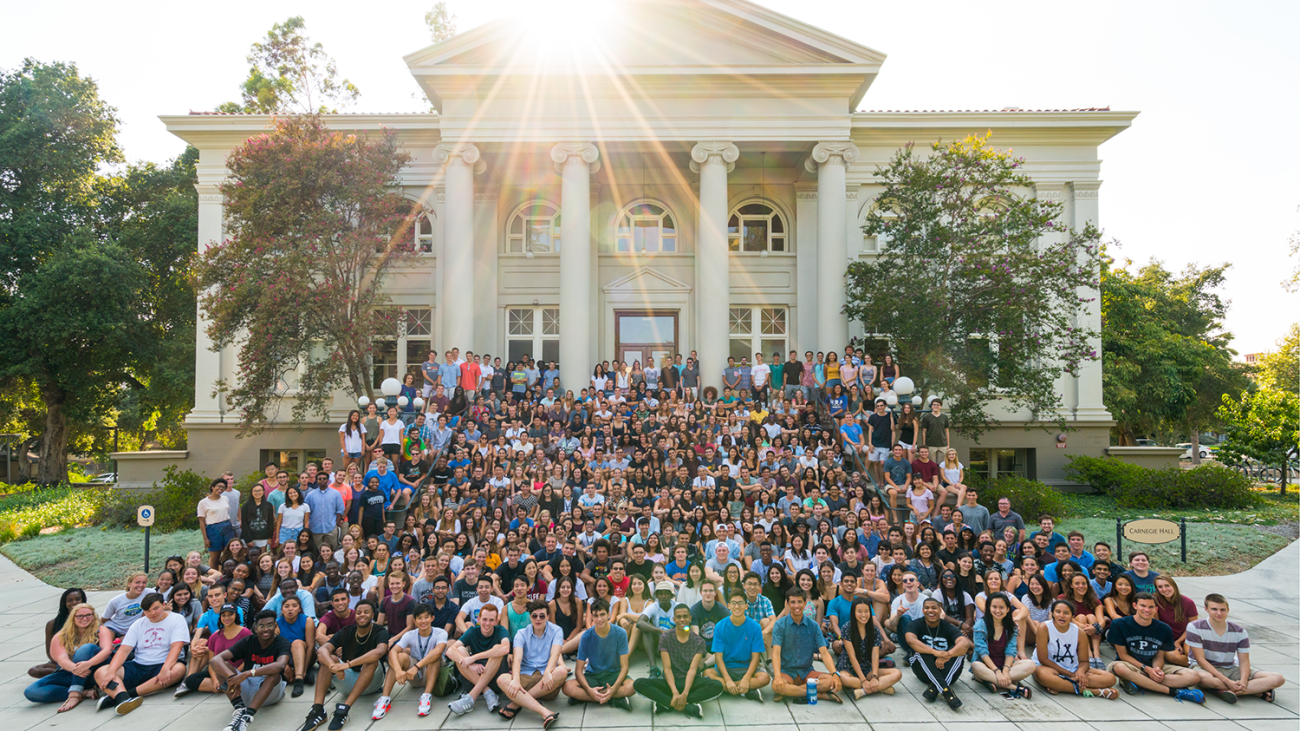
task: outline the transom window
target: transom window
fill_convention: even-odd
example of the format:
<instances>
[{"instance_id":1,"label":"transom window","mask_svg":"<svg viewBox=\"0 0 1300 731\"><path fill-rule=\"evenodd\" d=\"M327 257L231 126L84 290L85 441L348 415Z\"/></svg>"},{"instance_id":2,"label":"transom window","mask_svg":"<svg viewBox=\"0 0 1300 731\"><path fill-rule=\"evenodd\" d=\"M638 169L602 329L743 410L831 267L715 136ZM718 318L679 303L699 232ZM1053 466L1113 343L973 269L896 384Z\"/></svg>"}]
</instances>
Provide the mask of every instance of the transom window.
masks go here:
<instances>
[{"instance_id":1,"label":"transom window","mask_svg":"<svg viewBox=\"0 0 1300 731\"><path fill-rule=\"evenodd\" d=\"M520 253L551 254L559 252L560 244L561 219L559 209L552 205L543 201L536 201L517 210L509 223L506 248L507 253Z\"/></svg>"},{"instance_id":2,"label":"transom window","mask_svg":"<svg viewBox=\"0 0 1300 731\"><path fill-rule=\"evenodd\" d=\"M417 216L413 227L414 249L417 253L430 254L434 252L434 225L431 219L433 213L425 211Z\"/></svg>"},{"instance_id":3,"label":"transom window","mask_svg":"<svg viewBox=\"0 0 1300 731\"><path fill-rule=\"evenodd\" d=\"M730 251L755 253L768 252L789 252L787 228L782 216L770 206L760 203L748 203L739 207L730 217L728 223L728 243Z\"/></svg>"},{"instance_id":4,"label":"transom window","mask_svg":"<svg viewBox=\"0 0 1300 731\"><path fill-rule=\"evenodd\" d=\"M507 356L510 361L517 362L525 355L544 362L559 361L559 309L554 307L521 307L507 309Z\"/></svg>"},{"instance_id":5,"label":"transom window","mask_svg":"<svg viewBox=\"0 0 1300 731\"><path fill-rule=\"evenodd\" d=\"M616 232L616 251L623 253L648 254L660 252L678 252L678 240L674 217L662 207L649 203L638 203L628 208L620 218Z\"/></svg>"}]
</instances>

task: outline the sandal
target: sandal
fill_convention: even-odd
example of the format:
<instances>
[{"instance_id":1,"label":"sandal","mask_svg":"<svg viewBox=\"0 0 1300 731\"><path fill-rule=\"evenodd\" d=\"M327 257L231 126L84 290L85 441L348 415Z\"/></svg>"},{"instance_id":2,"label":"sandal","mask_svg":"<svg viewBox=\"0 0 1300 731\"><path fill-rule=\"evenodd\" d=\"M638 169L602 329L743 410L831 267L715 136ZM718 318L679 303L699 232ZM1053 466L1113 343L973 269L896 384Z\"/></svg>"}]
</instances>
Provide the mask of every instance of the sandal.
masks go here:
<instances>
[{"instance_id":1,"label":"sandal","mask_svg":"<svg viewBox=\"0 0 1300 731\"><path fill-rule=\"evenodd\" d=\"M63 704L57 709L57 713L61 713L69 711L73 709L80 704L83 699L82 692L70 691L67 698Z\"/></svg>"},{"instance_id":2,"label":"sandal","mask_svg":"<svg viewBox=\"0 0 1300 731\"><path fill-rule=\"evenodd\" d=\"M1269 703L1275 703L1275 697L1274 690L1271 689L1259 694L1259 698Z\"/></svg>"},{"instance_id":3,"label":"sandal","mask_svg":"<svg viewBox=\"0 0 1300 731\"><path fill-rule=\"evenodd\" d=\"M1111 686L1107 688L1099 689L1096 694L1099 697L1109 700L1114 700L1118 698L1119 694L1117 690Z\"/></svg>"},{"instance_id":4,"label":"sandal","mask_svg":"<svg viewBox=\"0 0 1300 731\"><path fill-rule=\"evenodd\" d=\"M497 710L497 715L506 720L512 720L520 709L512 709L507 706L509 705L504 705Z\"/></svg>"},{"instance_id":5,"label":"sandal","mask_svg":"<svg viewBox=\"0 0 1300 731\"><path fill-rule=\"evenodd\" d=\"M825 699L838 704L842 704L843 702L842 698L834 691L826 691L824 695ZM819 699L823 696L819 695Z\"/></svg>"},{"instance_id":6,"label":"sandal","mask_svg":"<svg viewBox=\"0 0 1300 731\"><path fill-rule=\"evenodd\" d=\"M558 720L559 714L558 712L554 712L544 718L542 724L542 729L549 729L553 723L554 723Z\"/></svg>"},{"instance_id":7,"label":"sandal","mask_svg":"<svg viewBox=\"0 0 1300 731\"><path fill-rule=\"evenodd\" d=\"M1017 684L1016 691L1019 696L1027 700L1031 699L1033 691L1030 687L1022 684Z\"/></svg>"}]
</instances>

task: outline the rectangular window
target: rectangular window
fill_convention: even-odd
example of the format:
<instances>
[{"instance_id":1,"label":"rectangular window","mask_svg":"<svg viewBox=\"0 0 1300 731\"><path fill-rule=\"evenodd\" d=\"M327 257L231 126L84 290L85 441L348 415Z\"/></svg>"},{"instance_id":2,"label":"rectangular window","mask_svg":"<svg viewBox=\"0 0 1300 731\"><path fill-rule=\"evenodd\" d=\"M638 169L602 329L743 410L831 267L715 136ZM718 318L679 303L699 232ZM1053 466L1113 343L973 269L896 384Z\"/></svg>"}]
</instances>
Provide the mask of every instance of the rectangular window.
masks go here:
<instances>
[{"instance_id":1,"label":"rectangular window","mask_svg":"<svg viewBox=\"0 0 1300 731\"><path fill-rule=\"evenodd\" d=\"M386 378L397 378L398 368L398 342L394 340L376 340L372 354L373 372L373 387L377 389Z\"/></svg>"},{"instance_id":2,"label":"rectangular window","mask_svg":"<svg viewBox=\"0 0 1300 731\"><path fill-rule=\"evenodd\" d=\"M506 315L507 319L506 328L507 339L506 346L508 360L517 362L526 356L546 362L552 360L558 361L558 347L560 332L558 307L523 307L521 308L507 308Z\"/></svg>"},{"instance_id":3,"label":"rectangular window","mask_svg":"<svg viewBox=\"0 0 1300 731\"><path fill-rule=\"evenodd\" d=\"M739 362L743 357L754 363L754 353L762 353L767 363L774 352L786 353L788 349L788 310L783 307L732 307L730 311L730 341L729 354Z\"/></svg>"}]
</instances>

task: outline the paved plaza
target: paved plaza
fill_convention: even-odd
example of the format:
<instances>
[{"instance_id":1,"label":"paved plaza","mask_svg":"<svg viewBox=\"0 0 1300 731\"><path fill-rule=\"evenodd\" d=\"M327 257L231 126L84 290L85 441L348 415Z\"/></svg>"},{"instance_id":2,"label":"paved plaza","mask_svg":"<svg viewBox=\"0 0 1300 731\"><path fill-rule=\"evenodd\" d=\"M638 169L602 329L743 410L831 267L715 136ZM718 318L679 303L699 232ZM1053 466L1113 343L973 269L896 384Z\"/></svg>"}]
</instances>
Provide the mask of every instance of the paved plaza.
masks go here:
<instances>
[{"instance_id":1,"label":"paved plaza","mask_svg":"<svg viewBox=\"0 0 1300 731\"><path fill-rule=\"evenodd\" d=\"M876 696L838 706L824 702L814 707L790 705L769 700L763 704L727 698L706 705L704 719L692 719L679 714L653 718L647 701L636 697L634 713L603 707L568 707L562 698L552 705L561 715L556 728L648 730L681 727L760 731L870 729L877 731L921 731L941 727L950 731L1030 731L1231 731L1244 728L1265 731L1296 731L1300 722L1300 543L1293 544L1248 572L1236 576L1179 579L1182 592L1200 602L1207 593L1220 592L1231 600L1232 619L1247 626L1252 640L1252 665L1281 672L1287 680L1274 705L1249 697L1232 706L1210 697L1203 706L1150 696L1121 696L1117 701L1049 695L1037 687L1033 700L1005 701L962 680L957 691L965 705L957 711L921 700L921 687L909 670L894 696ZM225 698L192 694L176 701L169 693L147 698L142 707L124 719L108 711L96 713L89 702L67 714L56 714L56 705L33 705L21 693L30 680L25 669L46 659L41 645L43 624L52 616L61 590L42 583L0 555L0 731L61 728L88 731L116 726L134 731L219 731L229 721L230 707ZM387 719L377 722L369 721L374 695L361 698L346 727L352 731L404 731L415 729L540 729L540 717L524 712L511 723L486 713L481 703L473 713L458 718L447 711L445 701L435 705L434 715L423 719L415 716L415 694L400 692ZM290 731L300 726L311 701L310 689L300 699L289 699L258 714L252 729ZM92 592L89 600L101 609L116 592Z\"/></svg>"}]
</instances>

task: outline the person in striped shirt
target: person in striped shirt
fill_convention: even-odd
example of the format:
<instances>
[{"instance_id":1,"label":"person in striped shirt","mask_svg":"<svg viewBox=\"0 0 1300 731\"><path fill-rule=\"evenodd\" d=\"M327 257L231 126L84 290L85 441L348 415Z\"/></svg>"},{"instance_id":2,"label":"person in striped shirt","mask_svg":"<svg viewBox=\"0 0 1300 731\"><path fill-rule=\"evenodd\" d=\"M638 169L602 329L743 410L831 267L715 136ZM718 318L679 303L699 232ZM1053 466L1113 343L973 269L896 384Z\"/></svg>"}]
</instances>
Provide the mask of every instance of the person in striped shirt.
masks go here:
<instances>
[{"instance_id":1,"label":"person in striped shirt","mask_svg":"<svg viewBox=\"0 0 1300 731\"><path fill-rule=\"evenodd\" d=\"M1214 693L1225 702L1236 704L1239 695L1255 695L1268 702L1274 702L1274 690L1284 684L1285 678L1279 673L1253 670L1250 663L1250 640L1244 627L1228 621L1229 607L1226 598L1219 594L1208 594L1204 604L1209 617L1196 620L1187 626L1186 643L1192 657L1192 667L1200 677L1199 686Z\"/></svg>"}]
</instances>

